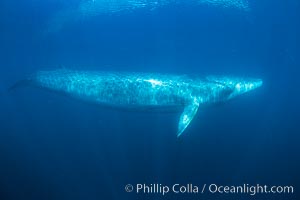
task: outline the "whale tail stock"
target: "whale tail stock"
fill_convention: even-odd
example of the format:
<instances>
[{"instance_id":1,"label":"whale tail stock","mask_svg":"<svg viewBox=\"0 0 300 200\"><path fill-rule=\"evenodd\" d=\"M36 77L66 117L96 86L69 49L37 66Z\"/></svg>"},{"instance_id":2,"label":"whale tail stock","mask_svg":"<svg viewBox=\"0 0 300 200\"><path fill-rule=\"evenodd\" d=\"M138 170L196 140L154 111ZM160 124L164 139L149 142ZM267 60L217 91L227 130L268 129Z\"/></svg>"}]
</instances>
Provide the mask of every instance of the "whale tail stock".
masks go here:
<instances>
[{"instance_id":1,"label":"whale tail stock","mask_svg":"<svg viewBox=\"0 0 300 200\"><path fill-rule=\"evenodd\" d=\"M0 96L1 98L7 95L11 94L11 93L19 88L26 87L30 85L31 85L31 81L29 80L22 80L18 81L14 84L8 88L4 89L6 88L0 88Z\"/></svg>"},{"instance_id":2,"label":"whale tail stock","mask_svg":"<svg viewBox=\"0 0 300 200\"><path fill-rule=\"evenodd\" d=\"M29 79L24 79L19 81L18 81L13 85L7 89L7 92L12 92L19 88L26 87L32 84L32 81Z\"/></svg>"}]
</instances>

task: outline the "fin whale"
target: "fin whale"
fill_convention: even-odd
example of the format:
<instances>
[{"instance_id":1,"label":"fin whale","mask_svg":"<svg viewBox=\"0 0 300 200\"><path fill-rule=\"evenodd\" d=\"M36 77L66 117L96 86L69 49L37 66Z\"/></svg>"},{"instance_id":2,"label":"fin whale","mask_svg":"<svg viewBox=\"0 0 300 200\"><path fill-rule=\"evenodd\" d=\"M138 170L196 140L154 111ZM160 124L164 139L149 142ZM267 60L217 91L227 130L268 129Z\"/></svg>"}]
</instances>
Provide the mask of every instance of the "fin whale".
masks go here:
<instances>
[{"instance_id":1,"label":"fin whale","mask_svg":"<svg viewBox=\"0 0 300 200\"><path fill-rule=\"evenodd\" d=\"M143 111L148 110L162 111L175 109L181 109L183 110L178 123L178 127L177 136L179 137L188 126L201 106L207 104L212 104L226 101L234 97L255 89L261 86L263 82L261 79L239 78L229 77L211 76L203 78L195 78L184 76L161 74L133 73L86 71L76 71L64 69L49 71L40 71L34 74L27 79L16 83L9 90L13 90L24 85L30 85L35 86L56 92L63 93L75 98L96 103L100 105L118 108L123 108Z\"/></svg>"}]
</instances>

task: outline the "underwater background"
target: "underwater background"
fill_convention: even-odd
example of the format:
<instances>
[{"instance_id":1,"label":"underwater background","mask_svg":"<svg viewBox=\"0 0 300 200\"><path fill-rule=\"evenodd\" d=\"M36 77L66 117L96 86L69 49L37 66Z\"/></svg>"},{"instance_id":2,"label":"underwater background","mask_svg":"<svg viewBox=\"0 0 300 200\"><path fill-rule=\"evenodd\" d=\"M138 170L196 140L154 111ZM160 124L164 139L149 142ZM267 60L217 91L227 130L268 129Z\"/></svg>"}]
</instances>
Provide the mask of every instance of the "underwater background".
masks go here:
<instances>
[{"instance_id":1,"label":"underwater background","mask_svg":"<svg viewBox=\"0 0 300 200\"><path fill-rule=\"evenodd\" d=\"M300 165L299 146L300 134L300 92L300 0L249 0L249 4L241 6L226 0L224 6L220 0L199 3L192 1L153 1L163 5L139 3L132 6L123 3L118 7L106 5L108 1L102 0L107 7L102 7L97 1L92 1L69 0L20 0L16 1L0 0L0 199L75 199L243 199L299 199ZM261 88L220 105L201 108L181 138L176 138L177 124L180 113L159 113L127 112L103 108L34 88L24 88L11 92L6 91L11 85L37 71L60 68L84 70L150 72L196 75L229 75L261 78L265 82ZM177 183L184 185L191 183L195 185L211 184L228 185L256 184L267 185L292 185L295 189L293 194L211 194L146 194L126 193L124 186L138 183L171 185Z\"/></svg>"}]
</instances>

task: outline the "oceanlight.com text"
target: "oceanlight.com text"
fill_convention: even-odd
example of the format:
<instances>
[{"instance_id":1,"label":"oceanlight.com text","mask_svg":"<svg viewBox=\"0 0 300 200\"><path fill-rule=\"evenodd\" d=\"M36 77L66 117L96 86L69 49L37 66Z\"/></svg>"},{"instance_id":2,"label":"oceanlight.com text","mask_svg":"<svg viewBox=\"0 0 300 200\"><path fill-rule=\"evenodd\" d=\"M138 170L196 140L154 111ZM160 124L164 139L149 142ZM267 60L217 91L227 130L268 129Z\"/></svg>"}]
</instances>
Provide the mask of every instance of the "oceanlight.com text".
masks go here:
<instances>
[{"instance_id":1,"label":"oceanlight.com text","mask_svg":"<svg viewBox=\"0 0 300 200\"><path fill-rule=\"evenodd\" d=\"M157 183L149 184L143 183L139 183L134 185L128 183L125 187L125 191L129 193L144 194L151 194L166 195L171 193L176 194L203 194L207 193L214 194L242 194L254 196L260 194L294 194L294 187L286 185L287 186L271 186L259 184L251 185L249 184L233 185L206 184L198 185L190 183L186 184L181 184L177 183L172 185L169 185Z\"/></svg>"}]
</instances>

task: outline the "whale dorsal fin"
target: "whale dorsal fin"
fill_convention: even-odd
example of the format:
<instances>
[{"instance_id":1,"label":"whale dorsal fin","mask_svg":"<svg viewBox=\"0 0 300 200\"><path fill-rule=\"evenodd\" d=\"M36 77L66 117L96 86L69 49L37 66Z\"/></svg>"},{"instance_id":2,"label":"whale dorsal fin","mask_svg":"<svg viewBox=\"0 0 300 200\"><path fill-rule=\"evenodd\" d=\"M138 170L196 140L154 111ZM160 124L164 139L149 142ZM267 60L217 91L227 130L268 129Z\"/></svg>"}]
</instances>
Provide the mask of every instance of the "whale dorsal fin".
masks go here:
<instances>
[{"instance_id":1,"label":"whale dorsal fin","mask_svg":"<svg viewBox=\"0 0 300 200\"><path fill-rule=\"evenodd\" d=\"M199 103L195 101L190 104L185 106L184 110L180 117L179 123L178 124L178 128L177 137L179 137L184 131L190 123L194 117L197 112L199 105Z\"/></svg>"}]
</instances>

